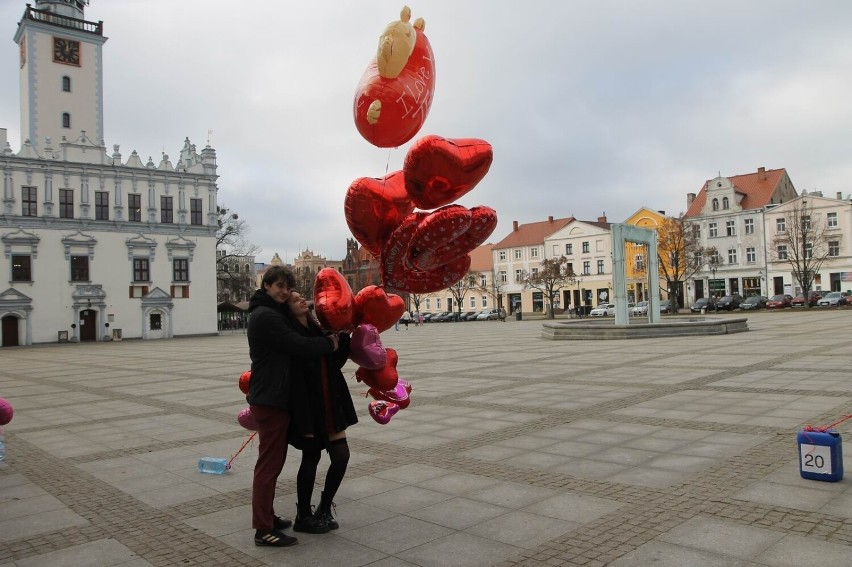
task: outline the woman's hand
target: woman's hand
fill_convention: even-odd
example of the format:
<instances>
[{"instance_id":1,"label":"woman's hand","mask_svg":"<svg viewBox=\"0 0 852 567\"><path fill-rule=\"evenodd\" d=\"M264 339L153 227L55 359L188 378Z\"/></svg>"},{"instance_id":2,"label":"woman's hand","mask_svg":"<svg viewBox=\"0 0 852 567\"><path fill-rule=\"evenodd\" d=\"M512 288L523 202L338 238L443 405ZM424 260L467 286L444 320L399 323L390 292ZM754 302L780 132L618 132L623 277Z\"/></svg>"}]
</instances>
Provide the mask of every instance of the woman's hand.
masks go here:
<instances>
[{"instance_id":1,"label":"woman's hand","mask_svg":"<svg viewBox=\"0 0 852 567\"><path fill-rule=\"evenodd\" d=\"M333 348L333 352L337 350L339 345L339 338L337 334L332 334L327 336L327 338L331 341Z\"/></svg>"}]
</instances>

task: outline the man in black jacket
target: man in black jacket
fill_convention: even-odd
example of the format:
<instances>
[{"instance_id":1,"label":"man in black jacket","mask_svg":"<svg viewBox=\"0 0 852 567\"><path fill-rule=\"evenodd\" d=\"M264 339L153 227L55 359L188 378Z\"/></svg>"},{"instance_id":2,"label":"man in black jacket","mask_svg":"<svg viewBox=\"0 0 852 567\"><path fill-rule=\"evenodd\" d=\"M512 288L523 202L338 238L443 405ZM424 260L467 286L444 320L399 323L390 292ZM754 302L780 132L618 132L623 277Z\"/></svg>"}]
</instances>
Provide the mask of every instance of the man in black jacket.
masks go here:
<instances>
[{"instance_id":1,"label":"man in black jacket","mask_svg":"<svg viewBox=\"0 0 852 567\"><path fill-rule=\"evenodd\" d=\"M322 337L307 337L299 335L290 325L285 305L296 282L292 272L280 266L271 266L262 278L262 288L257 290L251 299L249 308L250 316L247 332L252 371L247 399L258 427L259 451L254 473L252 492L252 522L255 529L255 544L261 546L288 546L298 542L295 538L281 532L293 523L275 515L273 506L276 482L285 462L288 444L288 428L290 421L290 357L315 357L334 352L339 344L337 335Z\"/></svg>"}]
</instances>

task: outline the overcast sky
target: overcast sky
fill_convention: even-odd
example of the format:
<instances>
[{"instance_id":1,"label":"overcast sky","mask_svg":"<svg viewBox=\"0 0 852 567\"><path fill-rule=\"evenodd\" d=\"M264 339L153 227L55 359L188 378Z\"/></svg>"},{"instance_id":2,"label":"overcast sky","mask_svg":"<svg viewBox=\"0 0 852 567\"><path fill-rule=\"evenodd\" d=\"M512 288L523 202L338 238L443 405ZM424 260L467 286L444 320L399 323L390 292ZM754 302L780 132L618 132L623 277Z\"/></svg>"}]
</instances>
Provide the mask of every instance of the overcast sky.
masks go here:
<instances>
[{"instance_id":1,"label":"overcast sky","mask_svg":"<svg viewBox=\"0 0 852 567\"><path fill-rule=\"evenodd\" d=\"M494 207L501 221L489 241L505 238L515 220L523 223L568 216L592 221L605 212L610 222L620 222L642 206L676 215L686 209L686 193L697 192L707 178L753 172L759 167L786 168L797 190L852 193L852 2L847 0L615 1L430 0L409 2L413 18L423 17L436 60L436 90L430 113L418 135L482 138L492 144L495 158L488 176L459 203ZM110 153L118 143L125 160L133 150L157 163L164 151L175 163L186 136L201 149L209 138L219 157L219 200L251 224L250 239L262 248L258 261L268 261L276 251L288 263L305 247L330 259L343 259L348 231L343 212L344 193L353 180L400 169L409 144L392 150L376 148L359 136L352 118L353 93L387 23L398 18L403 2L365 0L292 2L288 0L91 0L85 19L104 22L105 141ZM0 0L0 18L6 30L0 53L0 128L6 128L15 153L21 148L17 48L12 40L26 0Z\"/></svg>"}]
</instances>

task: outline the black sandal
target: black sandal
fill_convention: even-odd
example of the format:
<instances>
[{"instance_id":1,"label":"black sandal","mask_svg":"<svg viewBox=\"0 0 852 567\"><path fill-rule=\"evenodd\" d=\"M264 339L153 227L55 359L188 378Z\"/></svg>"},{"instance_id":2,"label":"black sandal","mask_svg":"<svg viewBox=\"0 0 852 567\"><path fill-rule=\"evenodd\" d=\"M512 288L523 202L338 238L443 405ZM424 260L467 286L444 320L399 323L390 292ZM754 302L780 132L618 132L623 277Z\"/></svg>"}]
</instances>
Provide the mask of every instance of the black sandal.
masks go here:
<instances>
[{"instance_id":1,"label":"black sandal","mask_svg":"<svg viewBox=\"0 0 852 567\"><path fill-rule=\"evenodd\" d=\"M297 543L297 538L285 534L277 530L273 529L274 530L256 530L254 541L256 546L267 546L286 547Z\"/></svg>"}]
</instances>

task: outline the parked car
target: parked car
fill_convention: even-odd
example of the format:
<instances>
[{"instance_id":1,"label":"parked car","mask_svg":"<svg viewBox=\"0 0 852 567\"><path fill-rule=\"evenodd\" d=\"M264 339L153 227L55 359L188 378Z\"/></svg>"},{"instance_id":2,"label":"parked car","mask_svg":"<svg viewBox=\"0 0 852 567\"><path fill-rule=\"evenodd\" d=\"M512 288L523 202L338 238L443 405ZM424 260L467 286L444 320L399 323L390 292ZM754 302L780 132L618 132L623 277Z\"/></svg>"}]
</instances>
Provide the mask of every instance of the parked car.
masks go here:
<instances>
[{"instance_id":1,"label":"parked car","mask_svg":"<svg viewBox=\"0 0 852 567\"><path fill-rule=\"evenodd\" d=\"M661 300L660 303L659 311L661 314L664 313L672 313L672 307L671 300Z\"/></svg>"},{"instance_id":2,"label":"parked car","mask_svg":"<svg viewBox=\"0 0 852 567\"><path fill-rule=\"evenodd\" d=\"M481 312L476 316L476 320L494 320L498 319L498 313L497 309L488 309Z\"/></svg>"},{"instance_id":3,"label":"parked car","mask_svg":"<svg viewBox=\"0 0 852 567\"><path fill-rule=\"evenodd\" d=\"M846 297L846 292L830 292L818 301L817 305L822 307L825 306L838 306L840 300Z\"/></svg>"},{"instance_id":4,"label":"parked car","mask_svg":"<svg viewBox=\"0 0 852 567\"><path fill-rule=\"evenodd\" d=\"M433 314L433 315L429 320L429 322L442 322L446 320L446 319L450 314L451 313L445 311L437 314Z\"/></svg>"},{"instance_id":5,"label":"parked car","mask_svg":"<svg viewBox=\"0 0 852 567\"><path fill-rule=\"evenodd\" d=\"M765 309L768 301L767 297L759 295L749 296L740 304L739 308L743 310L754 310Z\"/></svg>"},{"instance_id":6,"label":"parked car","mask_svg":"<svg viewBox=\"0 0 852 567\"><path fill-rule=\"evenodd\" d=\"M741 295L737 294L733 294L724 296L717 301L716 308L718 310L727 310L731 311L738 308L744 299Z\"/></svg>"},{"instance_id":7,"label":"parked car","mask_svg":"<svg viewBox=\"0 0 852 567\"><path fill-rule=\"evenodd\" d=\"M459 319L461 321L465 321L469 320L470 317L475 316L476 316L477 312L473 311L467 311L469 312L462 313Z\"/></svg>"},{"instance_id":8,"label":"parked car","mask_svg":"<svg viewBox=\"0 0 852 567\"><path fill-rule=\"evenodd\" d=\"M788 294L776 294L769 298L766 305L767 309L783 309L787 307L791 307L792 296Z\"/></svg>"},{"instance_id":9,"label":"parked car","mask_svg":"<svg viewBox=\"0 0 852 567\"><path fill-rule=\"evenodd\" d=\"M708 311L713 309L713 303L711 298L703 297L696 300L690 308L690 312L701 312L703 308Z\"/></svg>"},{"instance_id":10,"label":"parked car","mask_svg":"<svg viewBox=\"0 0 852 567\"><path fill-rule=\"evenodd\" d=\"M808 305L812 307L817 305L818 301L822 299L822 295L818 292L814 291L810 291L808 294ZM792 299L791 304L792 307L804 307L805 302L803 294L800 294Z\"/></svg>"},{"instance_id":11,"label":"parked car","mask_svg":"<svg viewBox=\"0 0 852 567\"><path fill-rule=\"evenodd\" d=\"M838 306L851 305L852 305L852 294L847 293L847 294L838 301Z\"/></svg>"},{"instance_id":12,"label":"parked car","mask_svg":"<svg viewBox=\"0 0 852 567\"><path fill-rule=\"evenodd\" d=\"M591 310L590 315L593 316L615 316L615 304L600 304L599 306Z\"/></svg>"},{"instance_id":13,"label":"parked car","mask_svg":"<svg viewBox=\"0 0 852 567\"><path fill-rule=\"evenodd\" d=\"M646 316L648 312L649 301L640 301L633 306L631 310L631 314L635 316Z\"/></svg>"}]
</instances>

